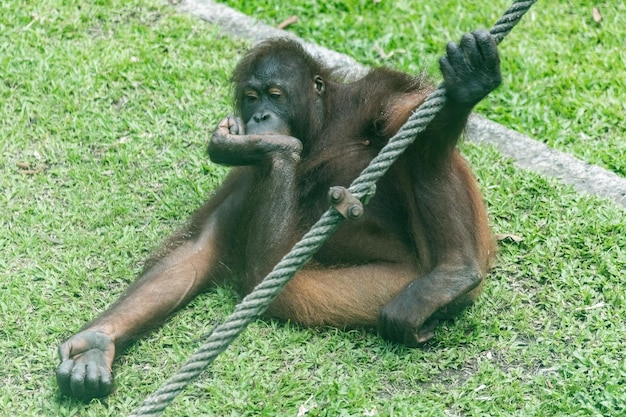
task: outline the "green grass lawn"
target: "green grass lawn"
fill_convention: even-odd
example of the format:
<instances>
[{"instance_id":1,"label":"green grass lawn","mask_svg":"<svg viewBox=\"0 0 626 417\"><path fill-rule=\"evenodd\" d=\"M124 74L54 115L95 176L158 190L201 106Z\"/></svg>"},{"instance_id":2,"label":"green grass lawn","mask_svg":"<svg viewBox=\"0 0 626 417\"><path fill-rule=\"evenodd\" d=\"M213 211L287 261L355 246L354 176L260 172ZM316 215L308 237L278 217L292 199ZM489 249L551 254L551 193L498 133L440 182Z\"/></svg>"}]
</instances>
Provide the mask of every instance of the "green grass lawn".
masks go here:
<instances>
[{"instance_id":1,"label":"green grass lawn","mask_svg":"<svg viewBox=\"0 0 626 417\"><path fill-rule=\"evenodd\" d=\"M114 366L118 390L107 399L86 404L60 397L54 381L57 345L116 299L141 268L141 261L199 205L223 177L225 170L211 164L205 154L206 140L220 118L230 111L228 75L246 45L221 36L210 26L155 0L83 2L48 0L44 2L10 1L0 4L0 249L0 348L5 362L0 369L0 416L123 416L131 412L199 346L201 338L230 313L238 299L229 287L202 296L159 331L131 347ZM626 413L626 343L625 338L626 212L607 201L578 195L570 188L515 168L492 149L465 144L463 150L479 176L495 232L520 236L522 242L501 241L499 260L478 303L461 317L439 328L434 341L420 349L407 349L384 342L372 332L312 329L258 320L164 414L170 416L298 416L386 416L497 415L576 416L619 415ZM502 46L507 83L480 109L483 114L565 149L570 145L558 141L572 135L571 151L590 160L622 162L624 123L608 95L590 100L604 85L620 91L617 68L605 68L624 60L618 55L593 51L563 63L569 45L584 41L564 32L568 19L556 16L556 3L538 2L535 13ZM431 13L421 18L403 2L365 2L359 6L365 21L385 10L386 27L360 27L354 10L340 10L341 2L327 2L324 10L291 2L295 14L316 16L293 27L308 39L354 55L364 63L382 63L372 46L396 53L384 63L412 71L423 65L434 72L445 41L477 26L488 26L506 6L499 1L472 12L450 4L461 14L438 14L437 7L419 2L410 7ZM604 26L594 26L585 16L574 20L592 34L610 40L624 35L617 7L606 4ZM569 94L571 113L554 109L564 97L546 92L547 85L558 85ZM605 136L579 140L594 119L601 124ZM254 2L270 20L289 14L264 3ZM552 24L562 29L540 39L528 35ZM415 19L399 38L391 33L413 13ZM592 91L585 86L593 73L603 74ZM592 110L588 101L598 102L602 110Z\"/></svg>"}]
</instances>

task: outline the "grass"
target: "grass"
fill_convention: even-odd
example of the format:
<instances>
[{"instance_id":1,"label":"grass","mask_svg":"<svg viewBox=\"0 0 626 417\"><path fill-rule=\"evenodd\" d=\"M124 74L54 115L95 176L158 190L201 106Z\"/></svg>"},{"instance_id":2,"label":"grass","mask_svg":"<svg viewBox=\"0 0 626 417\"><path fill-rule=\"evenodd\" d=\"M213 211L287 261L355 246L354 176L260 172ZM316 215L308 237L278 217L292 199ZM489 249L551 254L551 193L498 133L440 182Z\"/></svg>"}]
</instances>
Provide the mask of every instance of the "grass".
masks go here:
<instances>
[{"instance_id":1,"label":"grass","mask_svg":"<svg viewBox=\"0 0 626 417\"><path fill-rule=\"evenodd\" d=\"M85 404L60 397L54 379L57 345L116 299L140 268L141 260L173 231L220 181L226 171L209 163L204 149L209 132L230 108L228 74L246 45L219 35L215 29L156 1L102 1L88 4L49 0L42 2L11 1L0 4L0 163L0 349L6 362L0 371L0 416L125 416L177 369L199 344L199 339L231 312L238 298L230 288L221 288L199 298L161 329L135 345L115 363L118 390L108 399ZM576 194L570 188L515 168L493 150L466 144L463 150L479 175L495 232L522 236L522 242L502 241L498 262L478 303L459 318L440 327L433 342L418 350L391 345L367 330L304 329L270 321L257 321L218 359L213 368L177 400L164 415L251 416L330 416L353 415L574 416L619 415L626 413L625 329L626 213L609 202ZM310 39L336 47L355 12L335 14L335 37L318 35ZM531 96L509 108L511 121L550 96ZM374 62L367 36L352 39L353 52L365 62ZM509 81L489 103L505 112L513 84ZM508 77L525 77L530 86L542 86L543 78L534 79L532 66L512 70ZM556 140L555 133L529 114L524 127L546 131L547 140ZM336 3L324 3L329 11L315 23L330 30ZM430 17L415 22L444 28L446 20ZM401 4L384 16L401 20L407 12ZM557 126L563 118L550 110L541 119ZM457 36L459 22L452 20L443 35ZM522 36L536 25L530 20L512 36ZM440 40L433 42L428 57L440 54ZM464 14L469 28L484 22ZM394 54L399 65L414 52ZM517 47L512 38L504 47L513 52ZM584 71L601 71L594 64Z\"/></svg>"},{"instance_id":2,"label":"grass","mask_svg":"<svg viewBox=\"0 0 626 417\"><path fill-rule=\"evenodd\" d=\"M626 81L623 75L626 71L626 62L623 52L623 41L626 37L626 6L624 2L586 0L576 1L538 1L500 47L504 80L503 85L477 111L493 120L547 143L553 147L626 176L626 117ZM458 40L463 33L480 28L490 28L511 4L512 0L499 0L481 3L479 7L465 1L432 2L413 0L389 1L330 1L314 3L302 1L286 2L279 0L221 0L225 3L274 26L293 14L299 18L299 22L287 28L289 32L347 54L368 65L386 65L414 73L426 68L431 74L438 75L437 61L444 51L447 41ZM592 19L594 6L602 13L603 20L598 24Z\"/></svg>"}]
</instances>

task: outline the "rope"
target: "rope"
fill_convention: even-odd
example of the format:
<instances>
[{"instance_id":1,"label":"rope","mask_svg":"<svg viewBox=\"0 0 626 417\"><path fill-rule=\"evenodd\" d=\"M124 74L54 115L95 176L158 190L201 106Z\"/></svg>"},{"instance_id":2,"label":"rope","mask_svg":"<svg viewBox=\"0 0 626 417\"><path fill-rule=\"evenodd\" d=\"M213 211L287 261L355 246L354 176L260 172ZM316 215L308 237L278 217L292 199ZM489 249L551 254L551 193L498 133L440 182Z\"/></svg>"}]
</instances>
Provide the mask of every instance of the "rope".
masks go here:
<instances>
[{"instance_id":1,"label":"rope","mask_svg":"<svg viewBox=\"0 0 626 417\"><path fill-rule=\"evenodd\" d=\"M221 353L244 331L247 326L265 311L268 306L292 278L313 256L317 251L339 226L344 217L331 207L321 217L294 247L274 268L255 289L238 304L233 312L224 323L215 328L206 341L185 363L178 371L147 399L142 404L130 417L151 416L159 416L171 402ZM411 116L395 135L351 185L349 190L356 198L363 200L372 194L375 184L386 172L402 153L428 125L446 102L445 89L442 83ZM490 31L498 45L537 0L516 1Z\"/></svg>"}]
</instances>

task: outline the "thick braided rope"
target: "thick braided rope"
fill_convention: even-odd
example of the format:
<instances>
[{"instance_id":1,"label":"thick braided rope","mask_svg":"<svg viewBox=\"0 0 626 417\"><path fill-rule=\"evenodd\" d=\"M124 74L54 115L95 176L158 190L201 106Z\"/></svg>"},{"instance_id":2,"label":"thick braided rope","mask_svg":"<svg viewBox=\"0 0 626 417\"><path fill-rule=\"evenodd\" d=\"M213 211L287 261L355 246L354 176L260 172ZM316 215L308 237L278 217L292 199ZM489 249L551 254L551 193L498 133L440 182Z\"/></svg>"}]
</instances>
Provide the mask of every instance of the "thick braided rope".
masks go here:
<instances>
[{"instance_id":1,"label":"thick braided rope","mask_svg":"<svg viewBox=\"0 0 626 417\"><path fill-rule=\"evenodd\" d=\"M327 210L313 227L275 267L253 291L241 301L224 323L214 329L205 342L186 362L182 367L141 405L130 417L160 415L165 409L187 385L199 376L201 372L243 332L247 326L258 317L291 279L310 259L339 226L344 217L332 208ZM446 103L445 90L442 83L415 112L354 182L349 189L356 198L363 199L370 195L376 182L381 178L402 153L428 125ZM519 21L536 0L516 1L490 31L498 44Z\"/></svg>"}]
</instances>

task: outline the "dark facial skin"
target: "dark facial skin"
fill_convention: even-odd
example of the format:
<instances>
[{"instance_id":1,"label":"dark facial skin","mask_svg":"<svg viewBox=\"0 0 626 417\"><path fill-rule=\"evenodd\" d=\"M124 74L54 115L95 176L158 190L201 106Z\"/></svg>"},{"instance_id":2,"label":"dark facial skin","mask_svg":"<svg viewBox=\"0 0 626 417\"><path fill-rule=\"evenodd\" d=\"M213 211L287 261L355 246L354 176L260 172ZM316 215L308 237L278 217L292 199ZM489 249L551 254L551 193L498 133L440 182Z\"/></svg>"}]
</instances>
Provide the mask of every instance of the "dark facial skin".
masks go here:
<instances>
[{"instance_id":1,"label":"dark facial skin","mask_svg":"<svg viewBox=\"0 0 626 417\"><path fill-rule=\"evenodd\" d=\"M87 400L108 395L113 389L112 367L114 358L133 340L157 326L200 293L236 278L242 294L248 294L293 246L328 207L327 193L331 186L348 186L434 89L428 80L387 69L375 69L359 81L343 84L293 40L273 39L255 46L234 69L235 115L221 119L208 145L210 160L233 167L225 181L180 230L146 261L145 269L111 307L59 346L61 361L56 376L62 394ZM497 46L486 30L464 35L459 44L450 43L441 64L448 99L442 110L378 183L377 190L359 219L344 222L268 307L267 316L313 326L377 328L383 338L415 348L434 337L437 322L454 316L478 296L495 251L477 182L456 147L472 107L501 83Z\"/></svg>"},{"instance_id":2,"label":"dark facial skin","mask_svg":"<svg viewBox=\"0 0 626 417\"><path fill-rule=\"evenodd\" d=\"M246 86L240 92L241 114L245 127L245 134L274 134L291 135L290 126L293 122L289 106L290 97L295 85L294 80L282 80L280 74L280 67L274 58L268 57L260 62L255 71L252 72Z\"/></svg>"},{"instance_id":3,"label":"dark facial skin","mask_svg":"<svg viewBox=\"0 0 626 417\"><path fill-rule=\"evenodd\" d=\"M269 55L259 60L250 71L246 78L239 83L236 91L237 101L240 105L240 113L245 129L239 134L268 134L291 135L303 140L302 130L306 130L308 126L303 126L303 121L310 119L312 110L320 118L323 110L321 96L325 87L324 82L319 75L302 72L306 67L306 63L296 59L279 55Z\"/></svg>"},{"instance_id":4,"label":"dark facial skin","mask_svg":"<svg viewBox=\"0 0 626 417\"><path fill-rule=\"evenodd\" d=\"M282 88L276 85L271 85L266 87L259 82L255 87L252 82L245 92L244 104L242 108L242 115L245 125L245 132L248 134L279 134L290 135L289 123L285 120L288 116L286 107L287 103L286 94Z\"/></svg>"}]
</instances>

